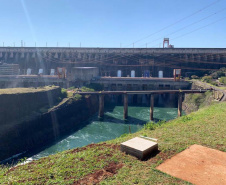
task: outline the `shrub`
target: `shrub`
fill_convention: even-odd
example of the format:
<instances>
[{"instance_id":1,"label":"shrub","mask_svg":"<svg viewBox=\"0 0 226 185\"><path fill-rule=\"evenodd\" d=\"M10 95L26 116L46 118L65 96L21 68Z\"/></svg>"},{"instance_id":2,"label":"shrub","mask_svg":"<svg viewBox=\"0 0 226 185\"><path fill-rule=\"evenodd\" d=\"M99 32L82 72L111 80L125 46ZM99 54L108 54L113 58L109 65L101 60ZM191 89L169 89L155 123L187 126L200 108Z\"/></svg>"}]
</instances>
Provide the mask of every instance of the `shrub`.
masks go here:
<instances>
[{"instance_id":1,"label":"shrub","mask_svg":"<svg viewBox=\"0 0 226 185\"><path fill-rule=\"evenodd\" d=\"M220 68L220 72L221 71L225 73L226 73L226 67L222 67L224 68Z\"/></svg>"},{"instance_id":2,"label":"shrub","mask_svg":"<svg viewBox=\"0 0 226 185\"><path fill-rule=\"evenodd\" d=\"M74 90L76 88L73 86L71 87L69 87L68 90Z\"/></svg>"},{"instance_id":3,"label":"shrub","mask_svg":"<svg viewBox=\"0 0 226 185\"><path fill-rule=\"evenodd\" d=\"M128 133L125 133L121 135L120 138L121 138L125 137L129 135Z\"/></svg>"},{"instance_id":4,"label":"shrub","mask_svg":"<svg viewBox=\"0 0 226 185\"><path fill-rule=\"evenodd\" d=\"M158 127L165 123L167 121L161 120L160 119L157 123L151 122L149 122L144 125L144 129L147 130L154 130Z\"/></svg>"},{"instance_id":5,"label":"shrub","mask_svg":"<svg viewBox=\"0 0 226 185\"><path fill-rule=\"evenodd\" d=\"M183 122L187 122L193 119L192 117L185 115L186 116L182 116L182 118L181 118Z\"/></svg>"},{"instance_id":6,"label":"shrub","mask_svg":"<svg viewBox=\"0 0 226 185\"><path fill-rule=\"evenodd\" d=\"M212 81L212 77L210 76L206 76L202 77L202 79L203 82L211 83Z\"/></svg>"},{"instance_id":7,"label":"shrub","mask_svg":"<svg viewBox=\"0 0 226 185\"><path fill-rule=\"evenodd\" d=\"M205 95L201 94L193 94L192 97L192 102L196 104L196 105L200 105L202 102L203 104L203 102L205 99Z\"/></svg>"},{"instance_id":8,"label":"shrub","mask_svg":"<svg viewBox=\"0 0 226 185\"><path fill-rule=\"evenodd\" d=\"M67 90L63 88L61 88L61 97L62 99L67 97Z\"/></svg>"},{"instance_id":9,"label":"shrub","mask_svg":"<svg viewBox=\"0 0 226 185\"><path fill-rule=\"evenodd\" d=\"M191 78L194 79L198 79L200 78L196 75L192 75Z\"/></svg>"},{"instance_id":10,"label":"shrub","mask_svg":"<svg viewBox=\"0 0 226 185\"><path fill-rule=\"evenodd\" d=\"M95 90L90 88L89 88L85 86L84 85L81 89L82 92L93 92Z\"/></svg>"},{"instance_id":11,"label":"shrub","mask_svg":"<svg viewBox=\"0 0 226 185\"><path fill-rule=\"evenodd\" d=\"M209 83L215 86L218 86L218 83L214 81L212 81Z\"/></svg>"},{"instance_id":12,"label":"shrub","mask_svg":"<svg viewBox=\"0 0 226 185\"><path fill-rule=\"evenodd\" d=\"M226 77L222 77L219 79L220 83L221 83L225 85L226 85Z\"/></svg>"},{"instance_id":13,"label":"shrub","mask_svg":"<svg viewBox=\"0 0 226 185\"><path fill-rule=\"evenodd\" d=\"M225 76L225 73L221 71L217 71L211 74L211 75L213 79L217 79L223 76Z\"/></svg>"},{"instance_id":14,"label":"shrub","mask_svg":"<svg viewBox=\"0 0 226 185\"><path fill-rule=\"evenodd\" d=\"M82 97L82 95L76 94L74 96L75 101L76 100L80 100Z\"/></svg>"}]
</instances>

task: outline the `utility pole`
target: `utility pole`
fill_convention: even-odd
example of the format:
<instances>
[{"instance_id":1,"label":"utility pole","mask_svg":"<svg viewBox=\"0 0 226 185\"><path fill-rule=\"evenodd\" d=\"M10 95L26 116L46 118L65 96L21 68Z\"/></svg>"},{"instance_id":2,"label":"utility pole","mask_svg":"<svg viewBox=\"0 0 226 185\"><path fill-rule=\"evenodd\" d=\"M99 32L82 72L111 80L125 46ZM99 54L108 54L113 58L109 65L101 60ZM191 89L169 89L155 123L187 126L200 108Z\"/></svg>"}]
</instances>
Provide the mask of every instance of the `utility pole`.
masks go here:
<instances>
[{"instance_id":1,"label":"utility pole","mask_svg":"<svg viewBox=\"0 0 226 185\"><path fill-rule=\"evenodd\" d=\"M57 43L57 48L58 46L58 41Z\"/></svg>"},{"instance_id":2,"label":"utility pole","mask_svg":"<svg viewBox=\"0 0 226 185\"><path fill-rule=\"evenodd\" d=\"M3 43L3 48L4 46L4 41Z\"/></svg>"},{"instance_id":3,"label":"utility pole","mask_svg":"<svg viewBox=\"0 0 226 185\"><path fill-rule=\"evenodd\" d=\"M21 40L21 47L23 47L23 40Z\"/></svg>"},{"instance_id":4,"label":"utility pole","mask_svg":"<svg viewBox=\"0 0 226 185\"><path fill-rule=\"evenodd\" d=\"M46 48L47 46L47 41L46 43Z\"/></svg>"}]
</instances>

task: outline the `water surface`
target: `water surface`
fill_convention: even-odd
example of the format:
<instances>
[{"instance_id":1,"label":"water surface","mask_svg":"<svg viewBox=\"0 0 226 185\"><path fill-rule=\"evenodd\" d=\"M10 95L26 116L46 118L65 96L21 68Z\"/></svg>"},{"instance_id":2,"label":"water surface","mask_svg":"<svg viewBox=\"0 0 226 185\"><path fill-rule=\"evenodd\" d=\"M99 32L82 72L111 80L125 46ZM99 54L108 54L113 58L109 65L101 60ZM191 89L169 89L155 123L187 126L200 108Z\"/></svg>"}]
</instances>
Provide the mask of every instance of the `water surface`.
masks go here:
<instances>
[{"instance_id":1,"label":"water surface","mask_svg":"<svg viewBox=\"0 0 226 185\"><path fill-rule=\"evenodd\" d=\"M133 133L141 129L146 122L149 121L150 115L150 111L149 107L145 107L129 106L128 109L128 118L125 122L123 119L123 106L116 106L111 108L106 108L104 117L102 120L98 119L97 114L91 117L88 121L81 123L81 128L72 134L49 147L38 153L29 158L29 160L38 159L42 157L57 153L58 152L66 150L84 146L91 143L97 143L99 142L113 139L131 131ZM154 107L154 115L155 121L162 120L168 121L177 117L177 108L166 108Z\"/></svg>"}]
</instances>

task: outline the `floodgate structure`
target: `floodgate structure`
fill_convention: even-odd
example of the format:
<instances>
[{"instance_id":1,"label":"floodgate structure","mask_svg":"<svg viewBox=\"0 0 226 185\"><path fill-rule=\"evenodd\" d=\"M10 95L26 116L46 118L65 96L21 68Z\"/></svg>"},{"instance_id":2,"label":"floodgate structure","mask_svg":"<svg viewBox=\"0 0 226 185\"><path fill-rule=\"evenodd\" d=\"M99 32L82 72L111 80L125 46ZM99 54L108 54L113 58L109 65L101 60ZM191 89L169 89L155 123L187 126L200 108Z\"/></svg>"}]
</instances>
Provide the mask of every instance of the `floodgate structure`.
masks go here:
<instances>
[{"instance_id":1,"label":"floodgate structure","mask_svg":"<svg viewBox=\"0 0 226 185\"><path fill-rule=\"evenodd\" d=\"M0 84L1 88L20 86L39 86L45 84L57 84L66 87L76 84L82 84L85 82L95 81L95 83L103 83L106 89L111 90L115 88L118 90L131 88L136 91L136 88L143 90L150 90L158 88L179 89L176 87L180 82L175 82L172 78L174 69L181 69L181 74L183 77L190 76L194 74L204 74L209 70L215 70L226 66L226 48L77 48L55 47L0 47ZM58 73L63 71L61 70L65 68L65 73L64 78L59 77ZM128 84L128 87L122 84Z\"/></svg>"}]
</instances>

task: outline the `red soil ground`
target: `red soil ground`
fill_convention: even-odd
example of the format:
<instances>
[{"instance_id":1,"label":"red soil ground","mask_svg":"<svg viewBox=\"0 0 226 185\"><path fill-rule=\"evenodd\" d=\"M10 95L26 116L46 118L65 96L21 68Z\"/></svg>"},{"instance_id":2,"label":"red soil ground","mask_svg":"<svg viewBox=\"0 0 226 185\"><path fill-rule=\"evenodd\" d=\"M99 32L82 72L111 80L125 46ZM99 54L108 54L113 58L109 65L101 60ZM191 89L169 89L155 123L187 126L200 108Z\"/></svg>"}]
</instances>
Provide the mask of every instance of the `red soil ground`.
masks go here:
<instances>
[{"instance_id":1,"label":"red soil ground","mask_svg":"<svg viewBox=\"0 0 226 185\"><path fill-rule=\"evenodd\" d=\"M167 160L156 168L163 172L176 177L195 184L200 185L226 185L226 153L198 145L193 145L184 151Z\"/></svg>"}]
</instances>

